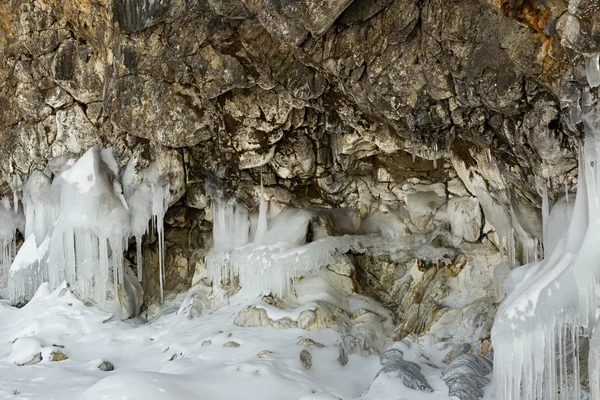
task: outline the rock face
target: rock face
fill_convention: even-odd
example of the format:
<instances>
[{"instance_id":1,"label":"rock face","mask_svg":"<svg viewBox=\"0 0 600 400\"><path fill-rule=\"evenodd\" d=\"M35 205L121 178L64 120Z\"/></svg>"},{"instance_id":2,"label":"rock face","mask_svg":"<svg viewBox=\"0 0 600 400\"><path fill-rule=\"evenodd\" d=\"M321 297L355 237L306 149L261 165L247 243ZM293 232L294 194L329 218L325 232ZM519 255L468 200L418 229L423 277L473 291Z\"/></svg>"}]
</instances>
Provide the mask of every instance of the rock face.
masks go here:
<instances>
[{"instance_id":1,"label":"rock face","mask_svg":"<svg viewBox=\"0 0 600 400\"><path fill-rule=\"evenodd\" d=\"M396 238L418 234L430 235L432 255L409 249L401 254L346 254L320 275L333 289L321 315L309 309L301 320L275 322L256 307L244 310L235 320L242 325L319 325L321 316L351 320L341 352L371 352L370 314L360 315L335 298L360 293L371 295L392 311L398 337L432 331L441 341L458 337L475 352L490 354L489 329L500 291L494 267L509 258L504 268L540 255L542 187L546 185L553 200L576 180L577 149L582 127L580 101L594 95L584 92L586 59L600 52L596 7L590 0L552 2L405 0L210 0L206 1L64 0L15 0L0 3L0 194L22 191L22 184L35 169L51 177L93 145L111 146L121 169L130 161L140 171L156 160L161 177L169 182L169 210L165 218L166 289L181 301L174 307L192 318L213 305L203 259L212 244L213 215L204 185L218 182L229 196L238 198L252 211L257 208L260 182L264 184L270 211L292 206L321 210L306 235L312 241L324 235L381 234ZM141 288L149 298L158 296L158 244L151 234L143 243L143 283L123 286L124 315L138 314ZM311 279L300 280L297 297L310 296ZM137 255L133 244L126 255L133 263ZM195 285L187 296L180 293Z\"/></svg>"}]
</instances>

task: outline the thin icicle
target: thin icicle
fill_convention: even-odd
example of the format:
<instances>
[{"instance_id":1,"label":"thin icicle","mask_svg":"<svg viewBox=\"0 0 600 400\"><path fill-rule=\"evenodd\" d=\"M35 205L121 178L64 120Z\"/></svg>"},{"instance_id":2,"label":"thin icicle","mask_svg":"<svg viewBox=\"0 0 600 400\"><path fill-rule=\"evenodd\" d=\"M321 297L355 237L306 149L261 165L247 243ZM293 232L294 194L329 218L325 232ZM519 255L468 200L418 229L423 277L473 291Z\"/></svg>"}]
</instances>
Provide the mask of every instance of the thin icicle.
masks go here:
<instances>
[{"instance_id":1,"label":"thin icicle","mask_svg":"<svg viewBox=\"0 0 600 400\"><path fill-rule=\"evenodd\" d=\"M143 258L142 249L142 236L138 235L135 236L136 246L136 257L137 271L138 281L142 281L143 277L142 276Z\"/></svg>"},{"instance_id":2,"label":"thin icicle","mask_svg":"<svg viewBox=\"0 0 600 400\"><path fill-rule=\"evenodd\" d=\"M488 166L491 166L493 164L493 160L491 150L490 148L486 148L485 152L486 154L486 161Z\"/></svg>"},{"instance_id":3,"label":"thin icicle","mask_svg":"<svg viewBox=\"0 0 600 400\"><path fill-rule=\"evenodd\" d=\"M433 159L433 165L434 169L438 169L437 168L438 145L437 142L434 142L433 145L434 158Z\"/></svg>"},{"instance_id":4,"label":"thin icicle","mask_svg":"<svg viewBox=\"0 0 600 400\"><path fill-rule=\"evenodd\" d=\"M254 241L255 244L260 244L267 230L267 206L265 200L264 191L264 187L261 182L260 194L259 205L259 210L258 221Z\"/></svg>"},{"instance_id":5,"label":"thin icicle","mask_svg":"<svg viewBox=\"0 0 600 400\"><path fill-rule=\"evenodd\" d=\"M542 232L543 242L545 250L544 249L544 254L546 254L546 247L550 245L547 242L547 229L549 214L549 203L546 184L542 189Z\"/></svg>"}]
</instances>

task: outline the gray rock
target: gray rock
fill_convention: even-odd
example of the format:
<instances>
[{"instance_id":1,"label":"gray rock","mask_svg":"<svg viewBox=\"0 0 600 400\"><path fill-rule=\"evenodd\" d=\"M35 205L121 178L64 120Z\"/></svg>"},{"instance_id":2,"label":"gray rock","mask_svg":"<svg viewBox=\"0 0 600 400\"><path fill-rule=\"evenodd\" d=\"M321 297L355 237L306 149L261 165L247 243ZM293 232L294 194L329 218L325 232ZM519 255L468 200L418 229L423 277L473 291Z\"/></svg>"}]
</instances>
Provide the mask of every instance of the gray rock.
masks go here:
<instances>
[{"instance_id":1,"label":"gray rock","mask_svg":"<svg viewBox=\"0 0 600 400\"><path fill-rule=\"evenodd\" d=\"M492 371L492 363L484 357L474 354L464 354L454 359L443 371L442 378L449 387L449 393L450 397L462 400L479 400L484 396L483 387L490 382L486 376Z\"/></svg>"},{"instance_id":2,"label":"gray rock","mask_svg":"<svg viewBox=\"0 0 600 400\"><path fill-rule=\"evenodd\" d=\"M303 338L296 344L309 347L312 346L319 348L323 348L325 347L324 345L309 338Z\"/></svg>"},{"instance_id":3,"label":"gray rock","mask_svg":"<svg viewBox=\"0 0 600 400\"><path fill-rule=\"evenodd\" d=\"M240 347L240 344L234 341L229 341L225 343L224 342L223 347L227 347L232 348Z\"/></svg>"},{"instance_id":4,"label":"gray rock","mask_svg":"<svg viewBox=\"0 0 600 400\"><path fill-rule=\"evenodd\" d=\"M28 361L24 363L17 363L18 366L26 366L33 365L37 364L42 361L42 357L41 353L37 353Z\"/></svg>"},{"instance_id":5,"label":"gray rock","mask_svg":"<svg viewBox=\"0 0 600 400\"><path fill-rule=\"evenodd\" d=\"M305 369L310 369L312 366L312 355L305 349L301 351L300 356L300 360L302 364Z\"/></svg>"},{"instance_id":6,"label":"gray rock","mask_svg":"<svg viewBox=\"0 0 600 400\"><path fill-rule=\"evenodd\" d=\"M340 365L343 366L347 365L349 360L345 349L343 345L340 345L339 348L339 355L337 360Z\"/></svg>"},{"instance_id":7,"label":"gray rock","mask_svg":"<svg viewBox=\"0 0 600 400\"><path fill-rule=\"evenodd\" d=\"M427 392L433 392L433 390L421 372L418 364L404 360L403 353L400 349L390 348L380 355L380 360L383 367L376 375L375 379L382 374L388 374L397 375L405 386L411 389Z\"/></svg>"},{"instance_id":8,"label":"gray rock","mask_svg":"<svg viewBox=\"0 0 600 400\"><path fill-rule=\"evenodd\" d=\"M114 366L111 362L107 361L103 361L98 367L101 371L105 371L107 372L112 371L114 370Z\"/></svg>"}]
</instances>

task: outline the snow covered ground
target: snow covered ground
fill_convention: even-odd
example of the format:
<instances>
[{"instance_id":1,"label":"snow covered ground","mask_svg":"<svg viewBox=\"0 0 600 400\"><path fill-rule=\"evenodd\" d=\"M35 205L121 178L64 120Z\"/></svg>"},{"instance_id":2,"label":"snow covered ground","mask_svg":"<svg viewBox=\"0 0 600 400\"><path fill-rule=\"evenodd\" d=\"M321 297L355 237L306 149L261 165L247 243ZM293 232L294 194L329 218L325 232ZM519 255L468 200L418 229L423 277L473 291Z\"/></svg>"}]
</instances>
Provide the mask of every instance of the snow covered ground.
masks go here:
<instances>
[{"instance_id":1,"label":"snow covered ground","mask_svg":"<svg viewBox=\"0 0 600 400\"><path fill-rule=\"evenodd\" d=\"M406 389L397 377L381 376L372 384L374 377L381 367L378 356L350 355L348 364L344 367L337 363L340 334L334 330L312 331L266 327L243 328L232 324L240 305L229 305L192 319L176 314L165 315L150 324L137 321L107 321L110 316L94 307L87 307L66 289L50 292L44 283L31 302L21 309L11 307L0 299L0 399L171 400L313 400L350 399L373 400L448 400L448 389L440 377L441 369L422 365L422 371L436 392L429 394ZM298 357L304 348L312 354L312 367L306 370ZM325 345L322 349L297 343L305 337ZM49 361L52 352L62 352L69 357L63 361ZM115 369L109 373L97 368L103 361L111 361ZM42 361L34 365L18 366L41 354ZM414 345L414 351L404 357L418 359L421 351ZM224 347L227 342L236 342L240 347ZM444 355L432 353L432 360L439 360Z\"/></svg>"}]
</instances>

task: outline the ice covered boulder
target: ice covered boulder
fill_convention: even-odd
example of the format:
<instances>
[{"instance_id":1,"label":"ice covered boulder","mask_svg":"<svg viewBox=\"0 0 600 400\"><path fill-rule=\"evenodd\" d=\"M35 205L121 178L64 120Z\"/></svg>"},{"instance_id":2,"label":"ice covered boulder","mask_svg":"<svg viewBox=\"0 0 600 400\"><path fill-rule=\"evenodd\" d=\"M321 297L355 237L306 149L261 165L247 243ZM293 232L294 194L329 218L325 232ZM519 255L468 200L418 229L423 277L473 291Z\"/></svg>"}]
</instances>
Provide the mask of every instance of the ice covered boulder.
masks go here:
<instances>
[{"instance_id":1,"label":"ice covered boulder","mask_svg":"<svg viewBox=\"0 0 600 400\"><path fill-rule=\"evenodd\" d=\"M151 219L158 232L161 254L163 249L164 237L162 228L168 190L168 185L161 185L152 163L140 183L127 176L128 199L123 194L117 161L109 149L92 148L77 160L68 160L53 180L39 171L32 173L23 188L23 202L26 216L25 233L26 240L11 267L10 284L11 302L15 304L28 301L41 283L47 281L51 289L58 288L65 280L79 297L121 318L127 318L139 313L143 296L141 287L131 269L125 265L123 253L128 248L128 239L133 235L140 239ZM141 277L141 264L138 269Z\"/></svg>"}]
</instances>

